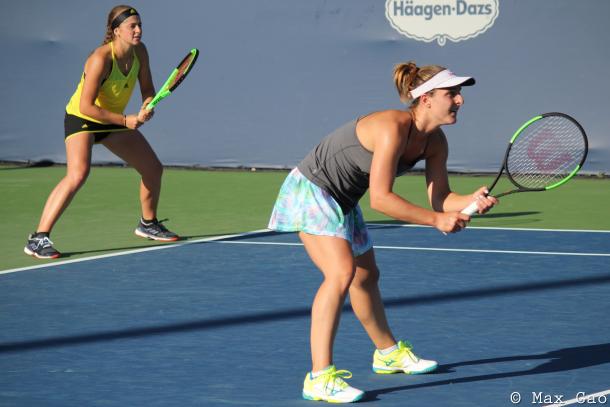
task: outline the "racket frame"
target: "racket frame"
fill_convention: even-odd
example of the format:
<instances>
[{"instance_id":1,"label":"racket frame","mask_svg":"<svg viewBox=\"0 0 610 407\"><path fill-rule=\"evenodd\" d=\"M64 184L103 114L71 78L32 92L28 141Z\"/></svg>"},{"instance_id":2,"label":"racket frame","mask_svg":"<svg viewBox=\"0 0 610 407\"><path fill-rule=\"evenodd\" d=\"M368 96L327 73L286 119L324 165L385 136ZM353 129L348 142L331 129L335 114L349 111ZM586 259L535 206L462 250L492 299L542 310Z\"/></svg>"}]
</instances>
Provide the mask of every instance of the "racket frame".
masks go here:
<instances>
[{"instance_id":1,"label":"racket frame","mask_svg":"<svg viewBox=\"0 0 610 407\"><path fill-rule=\"evenodd\" d=\"M181 61L177 66L171 73L161 88L159 92L155 95L153 99L146 107L147 110L151 110L162 100L171 94L186 77L191 70L197 60L200 51L196 48L192 48L189 52ZM192 58L190 63L179 80L170 87L170 85L175 79L179 72L179 68L188 58Z\"/></svg>"},{"instance_id":2,"label":"racket frame","mask_svg":"<svg viewBox=\"0 0 610 407\"><path fill-rule=\"evenodd\" d=\"M511 138L505 153L502 165L496 177L488 190L490 193L499 180L503 172L506 171L507 179L517 188L507 191L492 196L497 198L518 192L538 192L553 189L564 184L576 175L582 167L588 154L588 139L582 126L572 117L564 113L556 112L549 112L534 117L526 122L515 132ZM514 143L525 129L537 121L550 116L561 116L571 121L580 131L583 137L584 143L584 153L578 165L565 177L555 183L542 188L532 188L524 187L514 180L507 165L510 152Z\"/></svg>"},{"instance_id":3,"label":"racket frame","mask_svg":"<svg viewBox=\"0 0 610 407\"><path fill-rule=\"evenodd\" d=\"M511 138L500 169L496 177L488 189L488 195L490 195L500 178L505 169L506 170L507 178L517 188L506 191L493 196L497 198L518 192L538 192L552 189L562 185L575 176L582 167L586 159L588 152L588 139L584 130L580 124L573 118L567 114L556 112L551 112L535 116L526 122L515 132ZM508 158L513 144L518 138L524 130L532 124L548 116L560 116L567 119L577 126L584 140L584 153L579 164L564 178L555 183L542 188L532 188L524 187L514 180L508 168ZM477 212L477 202L474 201L460 212L471 216Z\"/></svg>"}]
</instances>

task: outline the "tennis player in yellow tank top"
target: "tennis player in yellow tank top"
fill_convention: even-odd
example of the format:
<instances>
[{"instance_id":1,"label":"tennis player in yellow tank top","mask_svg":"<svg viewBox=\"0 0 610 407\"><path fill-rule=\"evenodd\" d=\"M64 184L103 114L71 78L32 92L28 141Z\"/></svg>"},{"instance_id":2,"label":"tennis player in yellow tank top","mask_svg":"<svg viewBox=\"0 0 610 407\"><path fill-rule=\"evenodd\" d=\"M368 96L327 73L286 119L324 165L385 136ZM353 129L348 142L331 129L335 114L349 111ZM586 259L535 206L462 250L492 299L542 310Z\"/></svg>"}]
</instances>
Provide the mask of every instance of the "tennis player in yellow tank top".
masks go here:
<instances>
[{"instance_id":1,"label":"tennis player in yellow tank top","mask_svg":"<svg viewBox=\"0 0 610 407\"><path fill-rule=\"evenodd\" d=\"M67 172L48 197L36 232L29 236L24 252L38 258L56 258L61 256L49 239L51 230L76 193L85 182L90 170L92 145L99 142L141 174L140 192L141 218L135 230L137 236L163 241L174 241L179 239L177 235L169 231L157 219L157 209L161 186L163 167L155 153L138 128L153 117L153 111L144 108L155 94L146 46L141 42L142 30L140 16L134 8L125 5L113 7L108 16L106 34L103 44L92 52L85 63L84 70L76 90L66 107L65 124L65 136ZM139 81L143 105L137 114L124 114L125 110L137 81Z\"/></svg>"},{"instance_id":2,"label":"tennis player in yellow tank top","mask_svg":"<svg viewBox=\"0 0 610 407\"><path fill-rule=\"evenodd\" d=\"M94 103L98 108L122 115L124 110L130 99L140 71L140 62L135 48L131 50L131 68L125 73L119 68L115 54L114 48L114 44L111 40L108 44L110 48L111 62L111 70L103 80L98 90ZM85 72L83 74L77 88L66 107L66 113L99 124L104 124L103 122L80 111L80 106L82 98L85 81ZM65 138L69 138L84 131L68 132ZM107 132L107 129L102 129L98 131L86 129L84 132L92 132L95 134L103 131ZM98 141L106 137L99 137Z\"/></svg>"}]
</instances>

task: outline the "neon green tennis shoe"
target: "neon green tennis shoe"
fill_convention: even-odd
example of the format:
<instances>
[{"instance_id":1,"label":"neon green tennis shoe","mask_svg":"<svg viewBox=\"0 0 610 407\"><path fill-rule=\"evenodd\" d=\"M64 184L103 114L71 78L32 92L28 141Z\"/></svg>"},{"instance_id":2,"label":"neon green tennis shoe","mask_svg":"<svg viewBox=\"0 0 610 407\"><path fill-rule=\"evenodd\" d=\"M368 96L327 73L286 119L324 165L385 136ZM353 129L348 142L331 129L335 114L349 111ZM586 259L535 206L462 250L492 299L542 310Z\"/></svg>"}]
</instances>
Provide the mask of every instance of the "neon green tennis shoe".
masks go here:
<instances>
[{"instance_id":1,"label":"neon green tennis shoe","mask_svg":"<svg viewBox=\"0 0 610 407\"><path fill-rule=\"evenodd\" d=\"M332 403L348 403L357 401L363 398L364 392L348 385L343 379L348 379L352 377L351 371L343 370L337 370L335 366L331 365L321 374L313 379L310 371L305 377L302 394L304 399L318 401L326 401Z\"/></svg>"},{"instance_id":2,"label":"neon green tennis shoe","mask_svg":"<svg viewBox=\"0 0 610 407\"><path fill-rule=\"evenodd\" d=\"M406 341L399 341L397 344L399 348L386 355L382 355L377 349L374 353L373 360L373 371L380 374L389 374L401 372L408 374L421 374L430 372L436 369L439 364L435 361L422 359L415 355L412 350L412 345Z\"/></svg>"}]
</instances>

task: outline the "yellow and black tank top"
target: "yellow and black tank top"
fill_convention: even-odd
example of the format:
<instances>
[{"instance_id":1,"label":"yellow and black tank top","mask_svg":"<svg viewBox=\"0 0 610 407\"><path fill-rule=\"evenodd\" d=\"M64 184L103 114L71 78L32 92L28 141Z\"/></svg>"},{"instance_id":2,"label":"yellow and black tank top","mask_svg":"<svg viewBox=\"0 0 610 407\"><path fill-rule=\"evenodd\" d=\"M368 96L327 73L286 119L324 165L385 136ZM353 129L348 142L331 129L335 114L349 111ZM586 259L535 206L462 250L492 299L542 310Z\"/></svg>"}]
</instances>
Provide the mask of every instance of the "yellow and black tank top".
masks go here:
<instances>
[{"instance_id":1,"label":"yellow and black tank top","mask_svg":"<svg viewBox=\"0 0 610 407\"><path fill-rule=\"evenodd\" d=\"M94 104L101 108L112 112L122 114L129 101L137 80L140 66L140 64L134 49L133 62L131 68L127 75L123 74L117 65L112 42L110 42L112 57L112 65L111 72L101 85L96 99ZM79 107L84 81L84 71L77 88L66 107L66 113L73 115L98 123L99 121L81 113Z\"/></svg>"}]
</instances>

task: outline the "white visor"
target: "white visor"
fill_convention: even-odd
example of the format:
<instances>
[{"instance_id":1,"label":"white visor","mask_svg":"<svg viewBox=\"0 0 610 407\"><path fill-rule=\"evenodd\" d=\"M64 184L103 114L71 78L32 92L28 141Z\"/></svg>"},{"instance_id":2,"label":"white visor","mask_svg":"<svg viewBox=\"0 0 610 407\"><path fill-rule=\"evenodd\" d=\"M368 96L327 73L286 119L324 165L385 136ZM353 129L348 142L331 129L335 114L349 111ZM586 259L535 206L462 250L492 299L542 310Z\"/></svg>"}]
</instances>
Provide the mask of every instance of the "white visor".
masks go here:
<instances>
[{"instance_id":1,"label":"white visor","mask_svg":"<svg viewBox=\"0 0 610 407\"><path fill-rule=\"evenodd\" d=\"M471 77L458 77L448 70L443 70L430 79L411 91L410 93L413 100L426 93L434 89L443 88L451 88L459 85L466 86L470 86L475 84L475 79Z\"/></svg>"}]
</instances>

